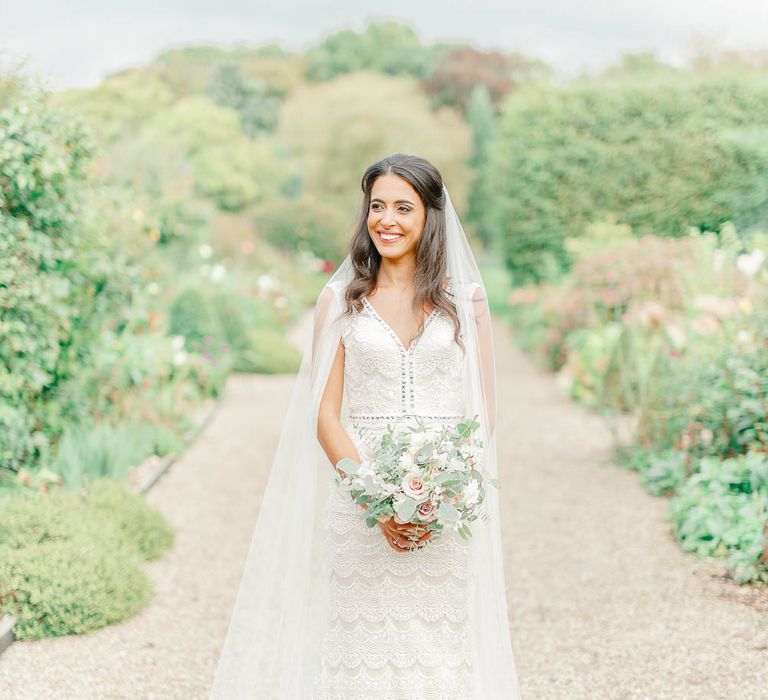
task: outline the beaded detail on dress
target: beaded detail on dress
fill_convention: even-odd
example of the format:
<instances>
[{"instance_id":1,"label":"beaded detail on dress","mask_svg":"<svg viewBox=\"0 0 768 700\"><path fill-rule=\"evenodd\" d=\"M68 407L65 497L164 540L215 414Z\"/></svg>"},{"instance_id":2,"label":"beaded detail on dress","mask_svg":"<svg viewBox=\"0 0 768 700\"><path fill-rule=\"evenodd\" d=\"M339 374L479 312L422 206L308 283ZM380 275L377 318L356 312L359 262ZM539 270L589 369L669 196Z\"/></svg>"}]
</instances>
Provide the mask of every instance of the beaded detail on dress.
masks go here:
<instances>
[{"instance_id":1,"label":"beaded detail on dress","mask_svg":"<svg viewBox=\"0 0 768 700\"><path fill-rule=\"evenodd\" d=\"M473 660L472 629L468 613L472 583L468 543L455 532L447 530L423 547L400 553L389 547L379 527L369 528L364 519L364 510L350 499L349 495L331 483L325 511L325 571L329 584L328 625L320 653L320 666L313 689L313 700L479 700L473 690ZM450 423L463 415L461 350L453 340L453 322L437 310L430 315L421 333L407 349L367 302L361 311L348 318L341 335L345 346L345 388L350 416L347 431L361 455L373 448L394 418L407 424L417 419L435 423Z\"/></svg>"},{"instance_id":2,"label":"beaded detail on dress","mask_svg":"<svg viewBox=\"0 0 768 700\"><path fill-rule=\"evenodd\" d=\"M426 320L421 333L406 349L394 331L375 310L370 302L364 297L362 310L344 318L342 326L342 341L345 346L344 390L347 397L350 416L416 413L423 415L445 414L460 415L463 409L461 348L453 341L454 325L450 318L438 309L434 310Z\"/></svg>"}]
</instances>

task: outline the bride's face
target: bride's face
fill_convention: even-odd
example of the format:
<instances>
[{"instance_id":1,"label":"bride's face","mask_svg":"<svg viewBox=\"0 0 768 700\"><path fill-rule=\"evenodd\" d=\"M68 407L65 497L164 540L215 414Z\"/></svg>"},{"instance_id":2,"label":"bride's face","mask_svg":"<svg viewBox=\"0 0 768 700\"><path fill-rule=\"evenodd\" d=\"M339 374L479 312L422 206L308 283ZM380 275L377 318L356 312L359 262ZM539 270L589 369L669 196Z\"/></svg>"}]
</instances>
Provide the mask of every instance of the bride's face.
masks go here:
<instances>
[{"instance_id":1,"label":"bride's face","mask_svg":"<svg viewBox=\"0 0 768 700\"><path fill-rule=\"evenodd\" d=\"M415 249L424 228L426 217L426 210L416 190L406 181L397 175L388 174L378 177L373 184L367 222L369 234L382 257L395 259L407 255L415 255Z\"/></svg>"}]
</instances>

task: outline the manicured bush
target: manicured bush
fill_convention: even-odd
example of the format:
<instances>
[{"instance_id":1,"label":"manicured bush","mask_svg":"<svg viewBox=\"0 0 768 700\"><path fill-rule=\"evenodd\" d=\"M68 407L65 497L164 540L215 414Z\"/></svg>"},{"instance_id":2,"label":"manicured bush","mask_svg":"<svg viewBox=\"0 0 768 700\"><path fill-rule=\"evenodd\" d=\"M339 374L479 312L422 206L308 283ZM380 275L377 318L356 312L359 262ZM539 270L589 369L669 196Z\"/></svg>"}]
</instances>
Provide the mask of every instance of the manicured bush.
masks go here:
<instances>
[{"instance_id":1,"label":"manicured bush","mask_svg":"<svg viewBox=\"0 0 768 700\"><path fill-rule=\"evenodd\" d=\"M17 639L28 640L88 632L126 619L142 608L152 597L151 587L140 567L142 561L158 557L172 545L175 535L161 514L148 508L142 496L129 493L123 486L109 480L99 480L91 483L87 489L34 494L20 493L4 499L0 513L0 611L16 616L14 631Z\"/></svg>"},{"instance_id":2,"label":"manicured bush","mask_svg":"<svg viewBox=\"0 0 768 700\"><path fill-rule=\"evenodd\" d=\"M635 235L682 236L691 226L716 232L728 220L745 233L768 223L768 133L762 116L768 111L768 81L764 75L729 75L699 76L687 73L677 76L654 76L620 80L588 79L565 86L536 86L518 91L506 101L499 123L499 136L483 181L495 183L495 195L483 220L496 227L491 236L500 243L515 284L551 279L568 270L572 261L565 244L566 238L582 235L590 223L611 218L630 227Z\"/></svg>"}]
</instances>

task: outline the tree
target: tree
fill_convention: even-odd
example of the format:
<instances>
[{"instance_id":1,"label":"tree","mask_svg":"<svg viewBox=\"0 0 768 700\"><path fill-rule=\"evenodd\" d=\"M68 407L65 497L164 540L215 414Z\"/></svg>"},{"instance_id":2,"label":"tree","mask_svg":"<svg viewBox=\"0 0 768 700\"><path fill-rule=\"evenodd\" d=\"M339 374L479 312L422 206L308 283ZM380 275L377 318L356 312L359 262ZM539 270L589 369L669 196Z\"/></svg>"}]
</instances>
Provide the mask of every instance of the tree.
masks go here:
<instances>
[{"instance_id":1,"label":"tree","mask_svg":"<svg viewBox=\"0 0 768 700\"><path fill-rule=\"evenodd\" d=\"M469 163L476 173L469 194L469 202L468 219L476 223L479 236L487 246L492 243L492 232L496 227L488 220L494 211L493 203L494 185L489 165L494 141L497 136L496 116L489 91L484 84L479 84L473 89L467 111L467 121L472 131L472 150Z\"/></svg>"},{"instance_id":2,"label":"tree","mask_svg":"<svg viewBox=\"0 0 768 700\"><path fill-rule=\"evenodd\" d=\"M507 54L498 51L486 52L465 45L452 48L444 53L436 63L435 68L423 82L424 89L433 99L433 104L452 106L466 114L472 92L476 85L481 84L485 86L496 109L504 97L514 91L520 83L546 79L550 73L550 69L541 60L528 58L519 53Z\"/></svg>"},{"instance_id":3,"label":"tree","mask_svg":"<svg viewBox=\"0 0 768 700\"><path fill-rule=\"evenodd\" d=\"M310 80L319 81L329 80L340 74L366 70L392 75L404 74L422 78L430 70L433 60L433 52L423 45L412 28L394 21L371 22L363 33L347 29L332 34L319 44L309 49L306 55L309 63L307 76Z\"/></svg>"},{"instance_id":4,"label":"tree","mask_svg":"<svg viewBox=\"0 0 768 700\"><path fill-rule=\"evenodd\" d=\"M277 125L280 105L280 99L269 91L262 81L246 76L236 63L227 63L220 66L212 82L209 92L210 97L216 104L234 109L240 116L241 127L244 133L253 138L264 132L273 132Z\"/></svg>"}]
</instances>

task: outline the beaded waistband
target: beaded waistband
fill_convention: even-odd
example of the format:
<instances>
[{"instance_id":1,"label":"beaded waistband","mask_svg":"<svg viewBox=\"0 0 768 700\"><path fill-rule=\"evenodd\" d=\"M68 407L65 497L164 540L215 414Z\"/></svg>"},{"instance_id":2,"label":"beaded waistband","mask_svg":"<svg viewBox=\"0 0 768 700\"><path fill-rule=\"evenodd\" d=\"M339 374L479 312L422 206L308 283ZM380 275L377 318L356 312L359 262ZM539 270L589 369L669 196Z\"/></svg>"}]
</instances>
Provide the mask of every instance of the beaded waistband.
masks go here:
<instances>
[{"instance_id":1,"label":"beaded waistband","mask_svg":"<svg viewBox=\"0 0 768 700\"><path fill-rule=\"evenodd\" d=\"M388 414L355 414L353 413L349 415L350 421L371 421L398 420L408 418L418 418L435 420L446 419L444 420L461 419L465 417L460 414L426 414L410 413Z\"/></svg>"}]
</instances>

